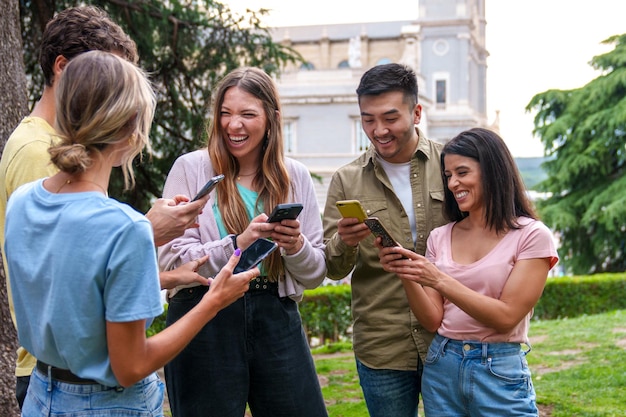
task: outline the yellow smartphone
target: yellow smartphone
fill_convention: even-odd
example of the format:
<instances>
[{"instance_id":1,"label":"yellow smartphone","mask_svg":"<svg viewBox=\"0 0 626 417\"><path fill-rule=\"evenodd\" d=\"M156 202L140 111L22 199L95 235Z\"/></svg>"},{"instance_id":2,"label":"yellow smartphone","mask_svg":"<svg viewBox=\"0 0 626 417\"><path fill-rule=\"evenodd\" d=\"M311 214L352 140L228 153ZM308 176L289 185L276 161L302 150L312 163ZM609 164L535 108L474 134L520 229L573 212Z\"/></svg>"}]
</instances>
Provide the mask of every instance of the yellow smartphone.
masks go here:
<instances>
[{"instance_id":1,"label":"yellow smartphone","mask_svg":"<svg viewBox=\"0 0 626 417\"><path fill-rule=\"evenodd\" d=\"M368 217L364 209L361 204L358 200L342 200L336 202L336 205L343 218L357 218L361 223Z\"/></svg>"}]
</instances>

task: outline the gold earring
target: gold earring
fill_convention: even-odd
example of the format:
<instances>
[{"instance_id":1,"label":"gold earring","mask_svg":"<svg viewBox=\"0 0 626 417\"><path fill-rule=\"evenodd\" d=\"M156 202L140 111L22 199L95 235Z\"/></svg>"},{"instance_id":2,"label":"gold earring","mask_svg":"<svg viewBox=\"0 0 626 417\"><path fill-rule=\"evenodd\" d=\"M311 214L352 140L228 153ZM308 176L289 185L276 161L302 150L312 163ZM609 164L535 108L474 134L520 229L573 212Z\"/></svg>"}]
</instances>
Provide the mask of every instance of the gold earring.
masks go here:
<instances>
[{"instance_id":1,"label":"gold earring","mask_svg":"<svg viewBox=\"0 0 626 417\"><path fill-rule=\"evenodd\" d=\"M129 138L128 140L128 144L131 145L135 141L136 135L134 132Z\"/></svg>"}]
</instances>

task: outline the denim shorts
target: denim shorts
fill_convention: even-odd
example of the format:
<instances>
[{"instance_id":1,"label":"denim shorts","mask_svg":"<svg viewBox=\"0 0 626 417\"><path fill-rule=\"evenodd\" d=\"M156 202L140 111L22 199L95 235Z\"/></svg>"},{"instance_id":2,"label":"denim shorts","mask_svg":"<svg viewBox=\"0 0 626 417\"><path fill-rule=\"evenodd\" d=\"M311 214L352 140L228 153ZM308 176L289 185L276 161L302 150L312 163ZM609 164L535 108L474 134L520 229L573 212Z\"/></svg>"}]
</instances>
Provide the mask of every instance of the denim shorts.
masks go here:
<instances>
[{"instance_id":1,"label":"denim shorts","mask_svg":"<svg viewBox=\"0 0 626 417\"><path fill-rule=\"evenodd\" d=\"M422 394L426 416L449 417L472 416L491 417L500 417L504 414L512 416L537 416L536 398L526 358L528 351L524 351L519 343L488 343L454 340L436 335L429 349L424 365L422 384Z\"/></svg>"},{"instance_id":2,"label":"denim shorts","mask_svg":"<svg viewBox=\"0 0 626 417\"><path fill-rule=\"evenodd\" d=\"M73 384L50 379L36 368L31 375L29 387L22 411L22 417L37 417L51 415L62 415L66 417L82 417L87 416L110 417L150 417L163 416L164 384L155 373L127 388L108 387L100 384Z\"/></svg>"}]
</instances>

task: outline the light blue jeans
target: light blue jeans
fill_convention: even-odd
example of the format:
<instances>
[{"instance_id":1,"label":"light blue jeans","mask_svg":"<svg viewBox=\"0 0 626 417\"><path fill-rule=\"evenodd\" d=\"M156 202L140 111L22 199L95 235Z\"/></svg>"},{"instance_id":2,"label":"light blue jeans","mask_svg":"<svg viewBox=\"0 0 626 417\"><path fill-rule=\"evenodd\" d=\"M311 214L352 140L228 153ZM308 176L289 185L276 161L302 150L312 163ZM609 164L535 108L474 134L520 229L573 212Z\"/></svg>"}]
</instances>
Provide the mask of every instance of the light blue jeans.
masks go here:
<instances>
[{"instance_id":1,"label":"light blue jeans","mask_svg":"<svg viewBox=\"0 0 626 417\"><path fill-rule=\"evenodd\" d=\"M370 417L417 417L422 369L422 364L419 360L418 367L415 371L405 371L385 369L373 369L366 366L356 358L356 364L360 382Z\"/></svg>"},{"instance_id":2,"label":"light blue jeans","mask_svg":"<svg viewBox=\"0 0 626 417\"><path fill-rule=\"evenodd\" d=\"M430 346L424 365L422 385L422 392L426 416L447 417L499 417L503 415L512 416L538 417L535 394L526 358L528 351L524 351L519 343L487 343L453 340L437 335Z\"/></svg>"},{"instance_id":3,"label":"light blue jeans","mask_svg":"<svg viewBox=\"0 0 626 417\"><path fill-rule=\"evenodd\" d=\"M48 376L35 369L31 375L29 387L22 411L22 417L58 416L73 417L95 416L102 417L127 417L131 416L144 417L152 417L163 416L164 385L155 373L147 377L130 387L123 389L96 384L90 385L72 384L48 379Z\"/></svg>"}]
</instances>

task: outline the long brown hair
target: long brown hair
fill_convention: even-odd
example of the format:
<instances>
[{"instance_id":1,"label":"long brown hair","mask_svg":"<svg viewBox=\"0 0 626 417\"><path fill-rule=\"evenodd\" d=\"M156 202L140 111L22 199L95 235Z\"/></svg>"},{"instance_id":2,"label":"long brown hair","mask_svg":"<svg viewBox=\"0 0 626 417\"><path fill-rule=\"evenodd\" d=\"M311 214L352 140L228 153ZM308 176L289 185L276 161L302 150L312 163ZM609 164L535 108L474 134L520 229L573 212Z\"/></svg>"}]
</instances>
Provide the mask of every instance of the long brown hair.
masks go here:
<instances>
[{"instance_id":1,"label":"long brown hair","mask_svg":"<svg viewBox=\"0 0 626 417\"><path fill-rule=\"evenodd\" d=\"M486 222L489 227L499 233L512 229L518 229L517 217L522 216L537 219L537 215L530 199L526 193L524 184L514 159L502 138L493 131L482 128L473 128L459 134L445 145L441 153L442 176L444 184L444 214L449 221L460 221L469 214L461 211L452 193L448 188L444 160L446 155L458 155L474 159L480 164Z\"/></svg>"},{"instance_id":2,"label":"long brown hair","mask_svg":"<svg viewBox=\"0 0 626 417\"><path fill-rule=\"evenodd\" d=\"M270 211L277 204L287 202L290 195L291 187L290 178L285 164L282 128L280 121L281 108L277 89L272 79L262 70L251 67L242 67L227 74L218 85L213 104L213 117L208 129L208 151L215 172L224 174L226 178L217 185L218 206L225 228L229 234L243 233L250 221L246 212L245 205L237 189L236 179L241 167L235 157L227 150L226 143L227 137L220 123L220 113L227 90L235 86L252 95L261 101L265 112L267 122L265 138L262 143L263 150L260 154L259 166L261 167L253 181L259 191L255 212ZM283 267L280 253L276 251L263 263L269 277L274 280L283 275Z\"/></svg>"}]
</instances>

